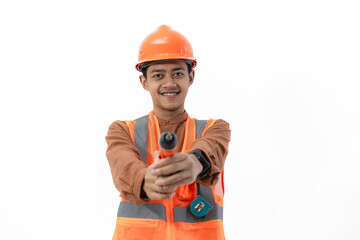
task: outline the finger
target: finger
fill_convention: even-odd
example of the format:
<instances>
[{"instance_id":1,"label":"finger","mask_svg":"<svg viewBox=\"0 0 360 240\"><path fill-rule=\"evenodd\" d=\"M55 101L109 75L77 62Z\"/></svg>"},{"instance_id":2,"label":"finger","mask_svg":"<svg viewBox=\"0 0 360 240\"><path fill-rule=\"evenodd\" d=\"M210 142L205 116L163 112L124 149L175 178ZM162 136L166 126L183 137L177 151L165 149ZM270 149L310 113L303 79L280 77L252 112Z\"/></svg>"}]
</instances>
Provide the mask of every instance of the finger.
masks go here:
<instances>
[{"instance_id":1,"label":"finger","mask_svg":"<svg viewBox=\"0 0 360 240\"><path fill-rule=\"evenodd\" d=\"M154 176L159 176L157 177L172 175L178 172L185 170L187 167L187 165L182 162L173 162L173 163L166 165L167 166L153 168L150 173Z\"/></svg>"},{"instance_id":2,"label":"finger","mask_svg":"<svg viewBox=\"0 0 360 240\"><path fill-rule=\"evenodd\" d=\"M157 163L159 159L159 151L155 151L154 154L154 163Z\"/></svg>"},{"instance_id":3,"label":"finger","mask_svg":"<svg viewBox=\"0 0 360 240\"><path fill-rule=\"evenodd\" d=\"M172 191L166 191L161 188L163 187L160 187L154 184L151 184L147 186L146 189L144 189L147 196L151 199L160 199L160 197L166 198L170 197L168 195L170 194L171 196Z\"/></svg>"},{"instance_id":4,"label":"finger","mask_svg":"<svg viewBox=\"0 0 360 240\"><path fill-rule=\"evenodd\" d=\"M154 153L154 163L151 165L153 169L154 169L165 166L171 163L171 161L167 160L169 157L162 159L160 159L159 154L160 153ZM163 160L167 159L166 160L166 161Z\"/></svg>"},{"instance_id":5,"label":"finger","mask_svg":"<svg viewBox=\"0 0 360 240\"><path fill-rule=\"evenodd\" d=\"M183 153L182 152L174 154L171 158L173 159L171 160L177 162L182 161L186 159L188 155L187 153Z\"/></svg>"},{"instance_id":6,"label":"finger","mask_svg":"<svg viewBox=\"0 0 360 240\"><path fill-rule=\"evenodd\" d=\"M175 192L179 185L172 185L170 186L162 186L161 188L163 192L167 192L167 193L171 192Z\"/></svg>"},{"instance_id":7,"label":"finger","mask_svg":"<svg viewBox=\"0 0 360 240\"><path fill-rule=\"evenodd\" d=\"M155 183L156 185L161 187L168 186L179 185L188 184L192 183L192 180L188 173L184 171L182 171L175 174L165 177L160 178L155 181Z\"/></svg>"},{"instance_id":8,"label":"finger","mask_svg":"<svg viewBox=\"0 0 360 240\"><path fill-rule=\"evenodd\" d=\"M148 175L149 176L145 176L145 181L144 188L146 191L153 192L162 192L162 190L161 186L157 185L156 183L155 185L155 182L158 178L154 176Z\"/></svg>"},{"instance_id":9,"label":"finger","mask_svg":"<svg viewBox=\"0 0 360 240\"><path fill-rule=\"evenodd\" d=\"M177 188L182 185L188 184L192 184L194 181L190 178L185 178L187 179L183 179L183 180L170 185L164 186L161 187L162 191L171 192L177 191L176 190Z\"/></svg>"},{"instance_id":10,"label":"finger","mask_svg":"<svg viewBox=\"0 0 360 240\"><path fill-rule=\"evenodd\" d=\"M176 193L171 193L167 194L161 193L153 192L149 194L151 195L150 196L148 195L149 198L155 200L164 200L172 198L175 194Z\"/></svg>"},{"instance_id":11,"label":"finger","mask_svg":"<svg viewBox=\"0 0 360 240\"><path fill-rule=\"evenodd\" d=\"M186 159L187 155L186 153L175 153L173 156L164 158L158 161L157 161L156 165L157 169L158 167L162 167L173 163L176 162L180 162Z\"/></svg>"},{"instance_id":12,"label":"finger","mask_svg":"<svg viewBox=\"0 0 360 240\"><path fill-rule=\"evenodd\" d=\"M153 185L149 186L149 190L150 192L159 193L163 193L164 191L162 188L162 186L159 186L155 184L151 184Z\"/></svg>"}]
</instances>

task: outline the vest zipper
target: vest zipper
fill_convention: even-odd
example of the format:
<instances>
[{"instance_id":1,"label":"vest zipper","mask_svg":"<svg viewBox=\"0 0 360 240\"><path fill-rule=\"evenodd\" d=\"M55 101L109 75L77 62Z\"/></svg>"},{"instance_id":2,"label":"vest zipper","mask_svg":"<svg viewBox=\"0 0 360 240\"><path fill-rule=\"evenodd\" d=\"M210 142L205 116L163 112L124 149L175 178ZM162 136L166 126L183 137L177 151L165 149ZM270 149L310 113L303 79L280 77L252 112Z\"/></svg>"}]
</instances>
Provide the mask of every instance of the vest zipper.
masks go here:
<instances>
[{"instance_id":1,"label":"vest zipper","mask_svg":"<svg viewBox=\"0 0 360 240\"><path fill-rule=\"evenodd\" d=\"M175 240L174 225L173 205L174 206L173 202L173 198L170 199L166 200L165 201L166 206L167 224L167 236L170 236L169 240Z\"/></svg>"},{"instance_id":2,"label":"vest zipper","mask_svg":"<svg viewBox=\"0 0 360 240\"><path fill-rule=\"evenodd\" d=\"M175 227L174 226L174 213L173 215L174 204L173 200L174 196L173 198L169 199L171 216L171 235L172 239L176 240L175 239L175 237L176 235L174 231Z\"/></svg>"}]
</instances>

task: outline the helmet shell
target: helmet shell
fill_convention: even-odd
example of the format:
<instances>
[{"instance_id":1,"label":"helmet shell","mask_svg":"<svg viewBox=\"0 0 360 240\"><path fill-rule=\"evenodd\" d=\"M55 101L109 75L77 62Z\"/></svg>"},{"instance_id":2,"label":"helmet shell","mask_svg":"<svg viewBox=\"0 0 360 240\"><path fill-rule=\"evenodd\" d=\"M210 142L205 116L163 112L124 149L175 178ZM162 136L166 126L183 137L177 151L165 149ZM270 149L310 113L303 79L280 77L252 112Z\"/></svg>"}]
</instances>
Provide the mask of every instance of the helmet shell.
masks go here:
<instances>
[{"instance_id":1,"label":"helmet shell","mask_svg":"<svg viewBox=\"0 0 360 240\"><path fill-rule=\"evenodd\" d=\"M197 61L194 57L192 48L190 42L180 33L171 29L170 26L162 25L155 30L155 31L151 33L145 38L140 46L138 54L138 62L136 65L136 69L141 72L141 64L146 62L164 60L170 60L175 59L182 60L190 60L192 68L193 68L197 65Z\"/></svg>"}]
</instances>

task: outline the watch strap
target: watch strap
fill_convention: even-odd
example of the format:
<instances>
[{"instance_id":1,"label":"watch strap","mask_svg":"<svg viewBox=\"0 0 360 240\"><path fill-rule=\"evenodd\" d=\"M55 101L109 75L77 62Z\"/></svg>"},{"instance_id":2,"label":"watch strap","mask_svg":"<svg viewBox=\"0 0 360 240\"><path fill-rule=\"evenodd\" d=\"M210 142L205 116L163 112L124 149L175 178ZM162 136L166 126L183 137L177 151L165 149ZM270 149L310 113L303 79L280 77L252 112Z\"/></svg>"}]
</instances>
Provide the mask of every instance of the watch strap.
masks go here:
<instances>
[{"instance_id":1,"label":"watch strap","mask_svg":"<svg viewBox=\"0 0 360 240\"><path fill-rule=\"evenodd\" d=\"M207 176L207 173L211 166L211 165L206 156L201 150L197 149L189 153L192 154L194 154L199 161L202 165L203 166L203 170L201 171L197 177L199 178L203 178L203 177Z\"/></svg>"}]
</instances>

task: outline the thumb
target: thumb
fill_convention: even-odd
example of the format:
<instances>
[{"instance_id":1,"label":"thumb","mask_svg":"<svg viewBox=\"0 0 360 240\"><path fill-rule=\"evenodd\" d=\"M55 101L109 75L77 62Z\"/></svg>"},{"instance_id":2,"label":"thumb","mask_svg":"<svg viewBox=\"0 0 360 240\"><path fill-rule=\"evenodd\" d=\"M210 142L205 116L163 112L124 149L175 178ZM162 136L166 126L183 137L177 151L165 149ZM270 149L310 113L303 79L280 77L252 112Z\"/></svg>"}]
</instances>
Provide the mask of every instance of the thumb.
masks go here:
<instances>
[{"instance_id":1,"label":"thumb","mask_svg":"<svg viewBox=\"0 0 360 240\"><path fill-rule=\"evenodd\" d=\"M154 163L157 163L159 159L159 151L155 151L154 154Z\"/></svg>"}]
</instances>

